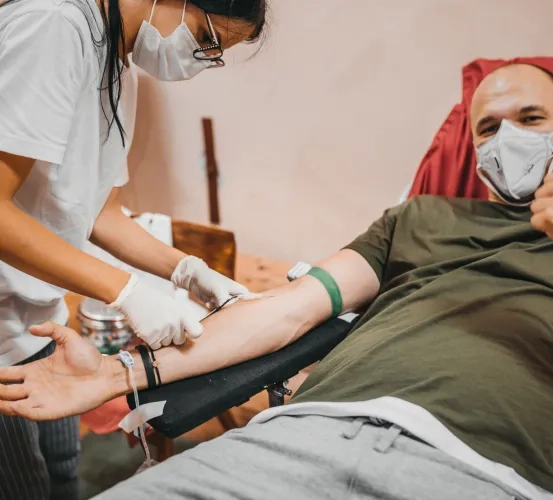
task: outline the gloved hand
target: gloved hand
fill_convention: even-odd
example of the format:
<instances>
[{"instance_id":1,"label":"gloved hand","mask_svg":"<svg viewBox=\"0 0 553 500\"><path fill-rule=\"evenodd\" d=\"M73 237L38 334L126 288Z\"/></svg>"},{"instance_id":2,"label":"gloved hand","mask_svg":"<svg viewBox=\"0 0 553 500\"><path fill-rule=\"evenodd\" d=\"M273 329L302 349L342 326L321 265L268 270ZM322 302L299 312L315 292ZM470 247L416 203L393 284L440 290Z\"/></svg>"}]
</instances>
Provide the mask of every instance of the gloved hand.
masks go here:
<instances>
[{"instance_id":1,"label":"gloved hand","mask_svg":"<svg viewBox=\"0 0 553 500\"><path fill-rule=\"evenodd\" d=\"M187 256L179 262L171 276L171 280L176 286L190 291L209 307L214 308L221 306L227 300L232 296L241 295L246 297L250 295L249 290L244 286L209 268L207 264L202 260L193 256Z\"/></svg>"},{"instance_id":2,"label":"gloved hand","mask_svg":"<svg viewBox=\"0 0 553 500\"><path fill-rule=\"evenodd\" d=\"M154 349L173 344L180 345L184 343L187 335L194 340L203 333L203 327L200 322L198 314L185 304L166 294L140 281L138 275L132 274L127 284L120 293L116 301L107 306L114 308L123 314L136 335L145 341Z\"/></svg>"}]
</instances>

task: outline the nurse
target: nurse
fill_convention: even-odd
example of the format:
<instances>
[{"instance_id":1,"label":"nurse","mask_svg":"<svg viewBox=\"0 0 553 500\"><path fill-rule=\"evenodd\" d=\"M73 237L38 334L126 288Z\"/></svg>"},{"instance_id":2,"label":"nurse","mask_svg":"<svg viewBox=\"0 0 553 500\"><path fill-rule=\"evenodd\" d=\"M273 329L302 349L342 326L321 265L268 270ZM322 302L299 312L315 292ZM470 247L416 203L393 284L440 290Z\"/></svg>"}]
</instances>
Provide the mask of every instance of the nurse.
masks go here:
<instances>
[{"instance_id":1,"label":"nurse","mask_svg":"<svg viewBox=\"0 0 553 500\"><path fill-rule=\"evenodd\" d=\"M62 295L68 290L100 300L123 313L138 335L155 348L201 335L202 327L192 311L140 281L138 277L111 266L82 252L87 239L130 265L172 281L175 285L192 291L206 303L217 306L233 295L249 293L246 288L210 269L204 262L159 242L122 213L117 191L127 180L126 157L132 132L133 82L125 77L130 52L134 63L161 81L185 81L208 69L222 66L226 49L239 42L258 40L265 24L266 0L161 0L19 0L0 0L0 366L24 363L51 355L55 346L49 340L28 334L29 326L49 320L64 324L68 318ZM79 428L77 418L36 424L19 418L0 417L0 500L72 500L78 498L76 471L79 446Z\"/></svg>"}]
</instances>

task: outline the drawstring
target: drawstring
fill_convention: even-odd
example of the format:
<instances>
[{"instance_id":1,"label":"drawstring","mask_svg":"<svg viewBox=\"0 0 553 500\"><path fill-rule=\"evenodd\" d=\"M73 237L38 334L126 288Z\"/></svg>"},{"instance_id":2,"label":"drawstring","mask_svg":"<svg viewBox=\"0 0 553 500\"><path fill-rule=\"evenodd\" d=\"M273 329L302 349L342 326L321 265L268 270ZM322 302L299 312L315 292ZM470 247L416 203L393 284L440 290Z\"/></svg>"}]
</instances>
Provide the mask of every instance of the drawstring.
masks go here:
<instances>
[{"instance_id":1,"label":"drawstring","mask_svg":"<svg viewBox=\"0 0 553 500\"><path fill-rule=\"evenodd\" d=\"M396 440L402 433L403 429L398 426L394 424L384 433L380 436L375 444L373 449L379 452L384 453L388 451Z\"/></svg>"},{"instance_id":2,"label":"drawstring","mask_svg":"<svg viewBox=\"0 0 553 500\"><path fill-rule=\"evenodd\" d=\"M363 426L366 422L366 418L356 418L352 423L351 427L346 431L343 432L342 435L345 439L355 439L361 430Z\"/></svg>"},{"instance_id":3,"label":"drawstring","mask_svg":"<svg viewBox=\"0 0 553 500\"><path fill-rule=\"evenodd\" d=\"M383 453L388 451L392 446L396 440L404 431L402 428L394 424L389 427L385 426L381 428L386 429L377 439L373 447L374 450ZM347 430L342 433L342 437L349 440L355 439L359 434L365 424L371 424L371 422L365 418L355 418Z\"/></svg>"}]
</instances>

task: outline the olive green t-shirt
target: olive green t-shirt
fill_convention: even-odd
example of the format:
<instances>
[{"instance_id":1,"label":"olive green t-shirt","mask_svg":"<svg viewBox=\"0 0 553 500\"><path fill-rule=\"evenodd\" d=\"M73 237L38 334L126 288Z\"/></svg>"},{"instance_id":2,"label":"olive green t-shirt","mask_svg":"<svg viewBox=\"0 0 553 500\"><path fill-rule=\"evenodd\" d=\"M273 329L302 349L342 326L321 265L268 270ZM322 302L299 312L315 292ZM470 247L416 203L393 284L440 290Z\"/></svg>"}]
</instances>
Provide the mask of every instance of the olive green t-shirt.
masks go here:
<instances>
[{"instance_id":1,"label":"olive green t-shirt","mask_svg":"<svg viewBox=\"0 0 553 500\"><path fill-rule=\"evenodd\" d=\"M342 402L363 401L385 396L397 397L425 408L466 444L485 457L511 467L533 483L553 493L553 244L547 236L532 229L529 209L476 200L421 196L389 210L363 234L347 247L356 251L368 261L380 279L381 291L352 333L319 364L297 393L293 403L319 401Z\"/></svg>"}]
</instances>

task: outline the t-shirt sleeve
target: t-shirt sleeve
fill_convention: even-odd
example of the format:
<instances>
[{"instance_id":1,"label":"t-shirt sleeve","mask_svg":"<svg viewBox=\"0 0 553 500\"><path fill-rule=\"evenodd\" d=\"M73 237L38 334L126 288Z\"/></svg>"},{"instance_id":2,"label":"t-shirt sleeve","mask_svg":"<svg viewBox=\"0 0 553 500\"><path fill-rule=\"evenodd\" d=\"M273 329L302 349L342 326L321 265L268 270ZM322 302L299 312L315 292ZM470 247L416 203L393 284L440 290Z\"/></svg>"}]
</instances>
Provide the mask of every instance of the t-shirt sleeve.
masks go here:
<instances>
[{"instance_id":1,"label":"t-shirt sleeve","mask_svg":"<svg viewBox=\"0 0 553 500\"><path fill-rule=\"evenodd\" d=\"M128 160L126 159L116 180L114 184L114 187L121 187L127 184L129 180L128 165Z\"/></svg>"},{"instance_id":2,"label":"t-shirt sleeve","mask_svg":"<svg viewBox=\"0 0 553 500\"><path fill-rule=\"evenodd\" d=\"M39 11L24 14L7 23L0 31L0 151L53 163L62 163L71 131L72 123L84 80L83 44L78 31L62 13L56 10Z\"/></svg>"},{"instance_id":3,"label":"t-shirt sleeve","mask_svg":"<svg viewBox=\"0 0 553 500\"><path fill-rule=\"evenodd\" d=\"M352 242L344 248L350 249L355 251L365 258L369 264L373 268L381 283L385 272L389 253L392 243L394 231L398 215L401 205L386 210L382 216L372 224L367 231L359 236Z\"/></svg>"}]
</instances>

